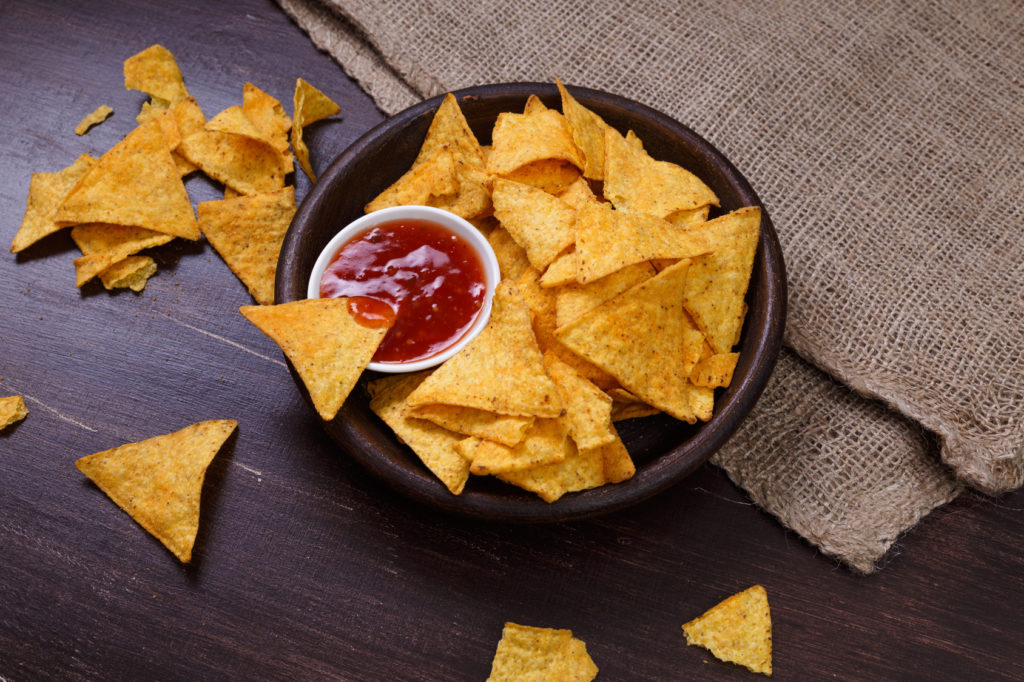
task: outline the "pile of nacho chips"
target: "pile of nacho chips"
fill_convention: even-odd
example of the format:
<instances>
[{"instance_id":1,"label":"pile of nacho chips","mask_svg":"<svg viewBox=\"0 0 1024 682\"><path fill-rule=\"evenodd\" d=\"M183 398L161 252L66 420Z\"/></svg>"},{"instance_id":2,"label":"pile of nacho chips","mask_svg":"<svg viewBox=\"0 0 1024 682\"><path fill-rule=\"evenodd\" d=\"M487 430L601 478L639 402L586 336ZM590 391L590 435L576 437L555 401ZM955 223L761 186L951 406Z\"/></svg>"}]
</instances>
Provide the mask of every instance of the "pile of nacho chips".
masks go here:
<instances>
[{"instance_id":1,"label":"pile of nacho chips","mask_svg":"<svg viewBox=\"0 0 1024 682\"><path fill-rule=\"evenodd\" d=\"M77 287L98 276L107 289L127 287L140 292L157 269L156 260L139 252L176 239L197 240L204 235L260 304L272 303L276 265L283 238L296 209L294 187L285 185L296 161L315 180L302 134L302 127L339 112L336 104L302 79L297 79L292 118L279 101L250 83L244 84L241 104L228 108L208 120L188 90L173 54L156 44L124 61L125 87L150 95L136 119L138 126L98 159L85 155L58 173L33 173L24 220L12 243L11 252L18 253L44 237L68 227L83 256L75 260ZM182 179L197 170L225 186L225 200L200 203L194 210ZM104 105L85 118L75 132L81 134L113 113Z\"/></svg>"},{"instance_id":2,"label":"pile of nacho chips","mask_svg":"<svg viewBox=\"0 0 1024 682\"><path fill-rule=\"evenodd\" d=\"M736 351L746 311L745 298L759 238L760 208L748 206L708 220L720 200L698 177L671 161L652 158L633 131L618 131L577 101L559 81L561 112L531 96L522 112L500 112L491 132L491 145L481 145L452 94L445 97L435 115L413 166L365 207L367 212L405 203L441 207L468 219L485 232L497 255L503 276L488 327L459 353L433 372L375 380L369 386L372 408L455 495L462 491L470 474L491 475L532 491L551 503L564 494L630 478L636 470L612 423L620 419L663 413L692 424L712 418L715 388L728 386L738 359Z\"/></svg>"}]
</instances>

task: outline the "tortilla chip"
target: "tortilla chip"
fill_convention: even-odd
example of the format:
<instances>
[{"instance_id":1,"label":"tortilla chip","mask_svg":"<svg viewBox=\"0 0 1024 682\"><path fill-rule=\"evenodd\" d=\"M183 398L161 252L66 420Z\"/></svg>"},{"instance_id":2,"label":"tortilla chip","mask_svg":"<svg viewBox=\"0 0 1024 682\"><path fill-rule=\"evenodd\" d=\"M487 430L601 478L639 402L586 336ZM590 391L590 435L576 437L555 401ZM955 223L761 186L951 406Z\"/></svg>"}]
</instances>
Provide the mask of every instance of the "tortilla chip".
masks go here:
<instances>
[{"instance_id":1,"label":"tortilla chip","mask_svg":"<svg viewBox=\"0 0 1024 682\"><path fill-rule=\"evenodd\" d=\"M607 390L608 395L613 398L612 415L613 422L622 421L628 419L638 418L660 414L661 410L649 405L624 389L620 388L612 388Z\"/></svg>"},{"instance_id":2,"label":"tortilla chip","mask_svg":"<svg viewBox=\"0 0 1024 682\"><path fill-rule=\"evenodd\" d=\"M23 419L28 415L28 410L21 395L17 395L0 398L0 431Z\"/></svg>"},{"instance_id":3,"label":"tortilla chip","mask_svg":"<svg viewBox=\"0 0 1024 682\"><path fill-rule=\"evenodd\" d=\"M700 226L707 221L710 210L710 205L706 205L693 209L684 209L673 212L664 218L679 229L692 229Z\"/></svg>"},{"instance_id":4,"label":"tortilla chip","mask_svg":"<svg viewBox=\"0 0 1024 682\"><path fill-rule=\"evenodd\" d=\"M454 164L453 170L457 186L455 194L435 196L429 199L429 205L446 210L468 220L474 220L488 216L493 213L493 207L491 193L492 178L483 170L477 166L456 159L453 154Z\"/></svg>"},{"instance_id":5,"label":"tortilla chip","mask_svg":"<svg viewBox=\"0 0 1024 682\"><path fill-rule=\"evenodd\" d=\"M576 283L578 263L574 245L567 251L556 257L546 269L540 279L540 286L545 288L560 287Z\"/></svg>"},{"instance_id":6,"label":"tortilla chip","mask_svg":"<svg viewBox=\"0 0 1024 682\"><path fill-rule=\"evenodd\" d=\"M697 420L688 398L689 373L699 357L703 340L683 310L681 290L688 265L688 261L682 261L658 275L606 302L570 324L557 330L556 335L569 348L612 375L627 389L649 404L659 408L680 420L693 423Z\"/></svg>"},{"instance_id":7,"label":"tortilla chip","mask_svg":"<svg viewBox=\"0 0 1024 682\"><path fill-rule=\"evenodd\" d=\"M488 241L494 251L499 264L499 268L502 278L515 282L530 265L525 250L519 246L507 231L499 225L488 234Z\"/></svg>"},{"instance_id":8,"label":"tortilla chip","mask_svg":"<svg viewBox=\"0 0 1024 682\"><path fill-rule=\"evenodd\" d=\"M424 464L456 496L461 493L469 476L469 463L456 451L455 446L463 437L427 421L406 416L406 398L429 375L429 371L415 374L396 375L372 382L368 387L371 397L370 407L420 459Z\"/></svg>"},{"instance_id":9,"label":"tortilla chip","mask_svg":"<svg viewBox=\"0 0 1024 682\"><path fill-rule=\"evenodd\" d=\"M154 106L166 108L189 96L181 71L172 53L158 43L125 60L123 68L126 89L142 91L154 97Z\"/></svg>"},{"instance_id":10,"label":"tortilla chip","mask_svg":"<svg viewBox=\"0 0 1024 682\"><path fill-rule=\"evenodd\" d=\"M284 165L281 154L264 140L229 132L205 130L183 138L178 151L186 160L194 164L210 177L232 187L243 194L251 195L274 191L284 187Z\"/></svg>"},{"instance_id":11,"label":"tortilla chip","mask_svg":"<svg viewBox=\"0 0 1024 682\"><path fill-rule=\"evenodd\" d=\"M574 242L575 211L557 198L537 188L499 178L494 181L493 197L495 216L518 244L523 247L532 266L541 272Z\"/></svg>"},{"instance_id":12,"label":"tortilla chip","mask_svg":"<svg viewBox=\"0 0 1024 682\"><path fill-rule=\"evenodd\" d=\"M567 630L531 627L508 622L504 626L502 637L498 644L487 682L516 682L541 681L589 682L597 676L598 668L587 653L585 643L572 636L572 632Z\"/></svg>"},{"instance_id":13,"label":"tortilla chip","mask_svg":"<svg viewBox=\"0 0 1024 682\"><path fill-rule=\"evenodd\" d=\"M575 454L576 449L568 435L568 424L561 418L539 418L534 421L520 442L511 447L483 439L472 455L470 463L470 472L477 475L498 474L522 470L559 462Z\"/></svg>"},{"instance_id":14,"label":"tortilla chip","mask_svg":"<svg viewBox=\"0 0 1024 682\"><path fill-rule=\"evenodd\" d=\"M677 164L653 159L638 145L628 143L617 131L609 127L605 131L605 173L603 191L605 197L611 201L618 210L648 214L662 219L676 211L695 209L707 204L718 206L719 200L712 190L696 176Z\"/></svg>"},{"instance_id":15,"label":"tortilla chip","mask_svg":"<svg viewBox=\"0 0 1024 682\"><path fill-rule=\"evenodd\" d=\"M200 235L190 200L168 148L159 121L153 120L138 127L99 159L70 192L57 212L54 220L63 224L103 223L135 226L195 241Z\"/></svg>"},{"instance_id":16,"label":"tortilla chip","mask_svg":"<svg viewBox=\"0 0 1024 682\"><path fill-rule=\"evenodd\" d=\"M564 460L551 464L543 465L521 470L516 470L495 474L499 479L536 494L546 502L553 503L565 494L599 487L605 483L603 456L599 447L581 451L573 446Z\"/></svg>"},{"instance_id":17,"label":"tortilla chip","mask_svg":"<svg viewBox=\"0 0 1024 682\"><path fill-rule=\"evenodd\" d=\"M688 644L704 647L721 660L742 665L752 671L770 676L772 672L772 631L770 611L766 591L761 585L755 585L724 600L694 620L682 625Z\"/></svg>"},{"instance_id":18,"label":"tortilla chip","mask_svg":"<svg viewBox=\"0 0 1024 682\"><path fill-rule=\"evenodd\" d=\"M441 150L429 159L410 169L395 182L379 194L363 208L366 213L394 206L413 205L426 205L431 206L437 203L437 197L453 196L459 191L459 180L453 155L449 151Z\"/></svg>"},{"instance_id":19,"label":"tortilla chip","mask_svg":"<svg viewBox=\"0 0 1024 682\"><path fill-rule=\"evenodd\" d=\"M556 296L556 327L562 327L581 317L606 301L656 275L655 269L647 262L641 262L623 268L588 284L581 285L574 282L558 290Z\"/></svg>"},{"instance_id":20,"label":"tortilla chip","mask_svg":"<svg viewBox=\"0 0 1024 682\"><path fill-rule=\"evenodd\" d=\"M602 180L604 176L604 130L610 126L598 115L582 105L572 97L560 80L556 78L556 84L561 95L562 110L569 124L575 144L583 153L585 160L583 171L583 177L595 180Z\"/></svg>"},{"instance_id":21,"label":"tortilla chip","mask_svg":"<svg viewBox=\"0 0 1024 682\"><path fill-rule=\"evenodd\" d=\"M240 313L278 344L300 376L319 415L328 421L334 418L387 333L387 328L369 328L358 323L349 312L348 298L334 298L330 299L306 299L274 305L240 307Z\"/></svg>"},{"instance_id":22,"label":"tortilla chip","mask_svg":"<svg viewBox=\"0 0 1024 682\"><path fill-rule=\"evenodd\" d=\"M241 106L235 105L225 109L207 121L204 127L206 131L231 133L248 137L268 143L266 138L246 115Z\"/></svg>"},{"instance_id":23,"label":"tortilla chip","mask_svg":"<svg viewBox=\"0 0 1024 682\"><path fill-rule=\"evenodd\" d=\"M100 223L93 223L74 227L71 232L72 238L83 253L82 257L75 259L76 275L76 286L81 286L93 278L124 259L144 249L165 244L173 239L170 235L141 228L121 225L108 225Z\"/></svg>"},{"instance_id":24,"label":"tortilla chip","mask_svg":"<svg viewBox=\"0 0 1024 682\"><path fill-rule=\"evenodd\" d=\"M564 419L567 423L569 435L580 450L592 449L611 443L617 439L611 420L612 399L599 388L578 373L571 367L549 352L543 356L549 373L559 388L566 412Z\"/></svg>"},{"instance_id":25,"label":"tortilla chip","mask_svg":"<svg viewBox=\"0 0 1024 682\"><path fill-rule=\"evenodd\" d=\"M430 404L408 409L405 416L429 421L450 431L460 434L490 440L511 447L522 441L535 418L499 414L471 408L437 404Z\"/></svg>"},{"instance_id":26,"label":"tortilla chip","mask_svg":"<svg viewBox=\"0 0 1024 682\"><path fill-rule=\"evenodd\" d=\"M699 360L690 373L690 380L695 385L709 388L728 387L740 354L731 352L714 354L709 357Z\"/></svg>"},{"instance_id":27,"label":"tortilla chip","mask_svg":"<svg viewBox=\"0 0 1024 682\"><path fill-rule=\"evenodd\" d=\"M117 447L81 458L75 462L76 467L89 478L123 510L167 547L182 562L189 563L198 529L201 492L206 471L211 461L238 425L235 420L211 420L201 422L172 433Z\"/></svg>"},{"instance_id":28,"label":"tortilla chip","mask_svg":"<svg viewBox=\"0 0 1024 682\"><path fill-rule=\"evenodd\" d=\"M134 255L117 262L100 272L99 277L105 289L110 290L118 288L129 288L138 293L143 290L149 278L157 272L157 265L155 260L148 256L140 256Z\"/></svg>"},{"instance_id":29,"label":"tortilla chip","mask_svg":"<svg viewBox=\"0 0 1024 682\"><path fill-rule=\"evenodd\" d=\"M502 175L505 179L532 186L554 195L560 195L567 191L580 177L580 170L570 162L553 159L545 159L526 164Z\"/></svg>"},{"instance_id":30,"label":"tortilla chip","mask_svg":"<svg viewBox=\"0 0 1024 682\"><path fill-rule=\"evenodd\" d=\"M581 170L584 166L583 155L574 143L569 125L560 112L549 109L531 111L528 115L505 112L499 113L492 130L492 149L487 162L487 172L504 177L522 167L538 161L565 161Z\"/></svg>"},{"instance_id":31,"label":"tortilla chip","mask_svg":"<svg viewBox=\"0 0 1024 682\"><path fill-rule=\"evenodd\" d=\"M566 190L558 195L559 199L566 203L575 210L579 210L583 204L600 201L593 192L588 181L579 175Z\"/></svg>"},{"instance_id":32,"label":"tortilla chip","mask_svg":"<svg viewBox=\"0 0 1024 682\"><path fill-rule=\"evenodd\" d=\"M632 478L636 471L635 465L625 445L622 441L613 425L611 428L616 437L613 441L598 448L602 458L604 477L607 482L618 483Z\"/></svg>"},{"instance_id":33,"label":"tortilla chip","mask_svg":"<svg viewBox=\"0 0 1024 682\"><path fill-rule=\"evenodd\" d=\"M262 305L273 304L277 263L283 241L296 209L293 185L273 192L216 201L203 202L196 205L200 229L217 252L245 285L255 300Z\"/></svg>"},{"instance_id":34,"label":"tortilla chip","mask_svg":"<svg viewBox=\"0 0 1024 682\"><path fill-rule=\"evenodd\" d=\"M65 228L54 219L58 209L72 189L95 163L96 159L84 153L71 165L56 173L33 173L30 180L26 209L22 223L12 242L10 253L18 253L43 238Z\"/></svg>"},{"instance_id":35,"label":"tortilla chip","mask_svg":"<svg viewBox=\"0 0 1024 682\"><path fill-rule=\"evenodd\" d=\"M293 102L293 117L291 131L291 140L293 151L300 166L312 182L316 181L309 158L309 149L303 137L304 127L322 119L335 115L340 112L340 107L322 92L301 78L297 78Z\"/></svg>"},{"instance_id":36,"label":"tortilla chip","mask_svg":"<svg viewBox=\"0 0 1024 682\"><path fill-rule=\"evenodd\" d=\"M604 203L585 204L577 213L576 230L576 250L578 258L577 280L582 284L595 281L629 265L659 258L691 258L711 251L712 247L702 232L679 230L666 221L649 215L616 211Z\"/></svg>"},{"instance_id":37,"label":"tortilla chip","mask_svg":"<svg viewBox=\"0 0 1024 682\"><path fill-rule=\"evenodd\" d=\"M281 102L251 83L246 82L243 87L243 98L242 111L263 138L269 142L273 148L279 152L283 161L283 170L286 175L294 170L294 158L291 152L288 134L292 126L292 121L286 112Z\"/></svg>"},{"instance_id":38,"label":"tortilla chip","mask_svg":"<svg viewBox=\"0 0 1024 682\"><path fill-rule=\"evenodd\" d=\"M716 353L727 353L738 343L746 311L745 299L758 243L761 214L760 207L745 207L710 221L686 234L703 233L715 249L712 253L695 259L692 263L684 284L684 305Z\"/></svg>"},{"instance_id":39,"label":"tortilla chip","mask_svg":"<svg viewBox=\"0 0 1024 682\"><path fill-rule=\"evenodd\" d=\"M442 100L434 116L418 155L413 164L415 166L431 158L439 151L449 151L457 162L465 162L483 168L485 164L483 149L465 118L457 101L453 94L448 93Z\"/></svg>"},{"instance_id":40,"label":"tortilla chip","mask_svg":"<svg viewBox=\"0 0 1024 682\"><path fill-rule=\"evenodd\" d=\"M409 405L416 406L435 403L470 407L486 411L519 416L556 417L561 414L562 406L557 387L547 374L531 325L529 312L518 290L510 282L502 281L495 291L490 320L482 332L458 353L443 364L409 397Z\"/></svg>"},{"instance_id":41,"label":"tortilla chip","mask_svg":"<svg viewBox=\"0 0 1024 682\"><path fill-rule=\"evenodd\" d=\"M525 106L524 104L523 114L529 114L549 109L534 93L528 96Z\"/></svg>"},{"instance_id":42,"label":"tortilla chip","mask_svg":"<svg viewBox=\"0 0 1024 682\"><path fill-rule=\"evenodd\" d=\"M74 132L79 136L83 135L92 127L106 120L113 113L113 109L107 105L101 105L92 112L84 117L79 124L75 127Z\"/></svg>"}]
</instances>

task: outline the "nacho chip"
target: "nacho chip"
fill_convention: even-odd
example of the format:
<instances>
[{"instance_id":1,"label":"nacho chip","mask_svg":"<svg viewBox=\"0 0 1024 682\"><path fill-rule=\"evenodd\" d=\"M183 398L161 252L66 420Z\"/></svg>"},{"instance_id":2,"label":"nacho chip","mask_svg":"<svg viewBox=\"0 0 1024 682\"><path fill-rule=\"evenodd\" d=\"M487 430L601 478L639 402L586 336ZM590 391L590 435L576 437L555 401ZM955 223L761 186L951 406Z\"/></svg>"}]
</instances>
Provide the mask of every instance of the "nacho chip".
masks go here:
<instances>
[{"instance_id":1,"label":"nacho chip","mask_svg":"<svg viewBox=\"0 0 1024 682\"><path fill-rule=\"evenodd\" d=\"M636 471L635 465L625 445L622 441L613 425L611 428L616 437L613 441L598 448L602 458L604 477L607 482L618 483L632 478Z\"/></svg>"},{"instance_id":2,"label":"nacho chip","mask_svg":"<svg viewBox=\"0 0 1024 682\"><path fill-rule=\"evenodd\" d=\"M117 447L81 458L75 462L76 467L89 478L123 510L185 563L190 562L199 522L200 498L206 471L211 461L238 425L235 420L212 420L201 422L172 433Z\"/></svg>"},{"instance_id":3,"label":"nacho chip","mask_svg":"<svg viewBox=\"0 0 1024 682\"><path fill-rule=\"evenodd\" d=\"M617 387L606 390L608 395L613 398L612 415L613 422L623 421L627 419L640 418L660 414L661 410L647 404L634 395L624 389Z\"/></svg>"},{"instance_id":4,"label":"nacho chip","mask_svg":"<svg viewBox=\"0 0 1024 682\"><path fill-rule=\"evenodd\" d=\"M56 173L33 173L30 180L26 209L22 223L12 242L10 253L18 253L43 238L65 228L55 220L57 210L72 189L95 163L96 159L84 153L71 165Z\"/></svg>"},{"instance_id":5,"label":"nacho chip","mask_svg":"<svg viewBox=\"0 0 1024 682\"><path fill-rule=\"evenodd\" d=\"M293 102L293 117L291 131L291 141L294 154L300 166L312 182L316 181L309 158L309 149L303 137L304 127L322 119L335 115L340 112L340 107L332 100L319 90L301 78L297 78Z\"/></svg>"},{"instance_id":6,"label":"nacho chip","mask_svg":"<svg viewBox=\"0 0 1024 682\"><path fill-rule=\"evenodd\" d=\"M574 245L567 251L556 257L546 269L540 279L540 286L545 288L560 287L576 283L578 263Z\"/></svg>"},{"instance_id":7,"label":"nacho chip","mask_svg":"<svg viewBox=\"0 0 1024 682\"><path fill-rule=\"evenodd\" d=\"M455 194L435 196L429 199L429 205L446 210L468 220L474 220L488 216L493 213L493 207L491 193L492 178L482 169L465 161L457 160L453 154L454 164L453 170L457 186Z\"/></svg>"},{"instance_id":8,"label":"nacho chip","mask_svg":"<svg viewBox=\"0 0 1024 682\"><path fill-rule=\"evenodd\" d=\"M231 269L247 287L255 300L262 305L273 304L277 263L283 241L296 209L293 185L273 192L216 201L201 202L197 206L198 221L201 231Z\"/></svg>"},{"instance_id":9,"label":"nacho chip","mask_svg":"<svg viewBox=\"0 0 1024 682\"><path fill-rule=\"evenodd\" d=\"M684 209L673 212L664 218L679 229L690 229L698 227L707 221L710 210L710 205L706 205L693 209Z\"/></svg>"},{"instance_id":10,"label":"nacho chip","mask_svg":"<svg viewBox=\"0 0 1024 682\"><path fill-rule=\"evenodd\" d=\"M409 397L409 406L416 406L435 403L470 407L486 411L519 416L556 417L561 414L562 406L557 387L547 374L530 322L530 314L518 290L510 282L502 281L495 291L490 320L482 332L458 353L443 364Z\"/></svg>"},{"instance_id":11,"label":"nacho chip","mask_svg":"<svg viewBox=\"0 0 1024 682\"><path fill-rule=\"evenodd\" d=\"M99 273L100 279L105 289L110 290L118 288L129 288L138 293L143 290L149 278L157 272L157 265L155 260L148 256L133 255L115 263Z\"/></svg>"},{"instance_id":12,"label":"nacho chip","mask_svg":"<svg viewBox=\"0 0 1024 682\"><path fill-rule=\"evenodd\" d=\"M466 436L471 436L493 441L511 447L522 441L527 431L532 425L535 418L509 415L503 415L471 408L437 404L431 404L407 409L406 417L427 420L450 431Z\"/></svg>"},{"instance_id":13,"label":"nacho chip","mask_svg":"<svg viewBox=\"0 0 1024 682\"><path fill-rule=\"evenodd\" d=\"M190 200L168 148L159 121L153 120L138 127L99 159L70 192L56 213L55 220L63 224L103 223L135 226L195 241L200 235Z\"/></svg>"},{"instance_id":14,"label":"nacho chip","mask_svg":"<svg viewBox=\"0 0 1024 682\"><path fill-rule=\"evenodd\" d=\"M576 249L578 260L577 281L583 284L595 281L629 265L659 258L690 258L709 252L712 247L701 231L684 231L659 218L648 215L616 211L603 203L585 204L577 213L576 230Z\"/></svg>"},{"instance_id":15,"label":"nacho chip","mask_svg":"<svg viewBox=\"0 0 1024 682\"><path fill-rule=\"evenodd\" d=\"M604 176L604 132L609 126L600 116L582 105L568 92L561 80L556 80L556 84L561 95L562 110L569 124L575 144L583 153L585 160L583 171L583 177L595 180L602 180Z\"/></svg>"},{"instance_id":16,"label":"nacho chip","mask_svg":"<svg viewBox=\"0 0 1024 682\"><path fill-rule=\"evenodd\" d=\"M266 141L235 133L205 130L183 138L178 151L185 159L199 167L206 175L231 187L243 194L251 195L274 191L284 187L284 166L281 154Z\"/></svg>"},{"instance_id":17,"label":"nacho chip","mask_svg":"<svg viewBox=\"0 0 1024 682\"><path fill-rule=\"evenodd\" d=\"M569 125L561 113L550 109L544 109L525 114L503 112L498 115L492 130L492 150L487 161L487 172L505 177L523 166L540 161L564 161L579 169L584 167L583 155L574 143Z\"/></svg>"},{"instance_id":18,"label":"nacho chip","mask_svg":"<svg viewBox=\"0 0 1024 682\"><path fill-rule=\"evenodd\" d=\"M556 296L556 327L563 327L621 293L657 275L655 269L648 262L641 262L623 268L588 284L581 285L574 282L558 290Z\"/></svg>"},{"instance_id":19,"label":"nacho chip","mask_svg":"<svg viewBox=\"0 0 1024 682\"><path fill-rule=\"evenodd\" d=\"M575 179L566 189L566 190L558 195L560 199L574 209L578 211L583 204L600 201L593 192L587 180L580 176Z\"/></svg>"},{"instance_id":20,"label":"nacho chip","mask_svg":"<svg viewBox=\"0 0 1024 682\"><path fill-rule=\"evenodd\" d=\"M584 643L573 636L570 630L530 627L509 622L504 625L501 639L498 644L487 682L516 682L557 680L567 682L589 682L597 676L598 669L588 654Z\"/></svg>"},{"instance_id":21,"label":"nacho chip","mask_svg":"<svg viewBox=\"0 0 1024 682\"><path fill-rule=\"evenodd\" d=\"M460 187L453 154L443 149L429 159L412 168L367 204L363 209L367 213L394 206L413 205L426 205L431 206L437 203L439 197L454 197Z\"/></svg>"},{"instance_id":22,"label":"nacho chip","mask_svg":"<svg viewBox=\"0 0 1024 682\"><path fill-rule=\"evenodd\" d=\"M344 298L308 299L274 305L240 307L240 313L278 344L300 376L319 415L325 420L332 420L337 413L384 338L388 328L369 328L358 323L349 312L348 299Z\"/></svg>"},{"instance_id":23,"label":"nacho chip","mask_svg":"<svg viewBox=\"0 0 1024 682\"><path fill-rule=\"evenodd\" d=\"M173 239L170 235L141 228L121 225L109 225L98 223L75 226L71 232L72 238L83 253L82 257L75 259L76 275L76 286L81 286L96 276L132 255L144 249L165 244Z\"/></svg>"},{"instance_id":24,"label":"nacho chip","mask_svg":"<svg viewBox=\"0 0 1024 682\"><path fill-rule=\"evenodd\" d=\"M604 196L612 202L618 210L648 214L662 219L676 211L695 209L708 204L718 206L719 200L712 190L693 174L676 164L653 159L639 146L628 142L616 131L609 127L605 129L605 173L603 190Z\"/></svg>"},{"instance_id":25,"label":"nacho chip","mask_svg":"<svg viewBox=\"0 0 1024 682\"><path fill-rule=\"evenodd\" d=\"M113 114L113 109L107 105L101 105L84 117L79 124L75 127L74 132L79 136L83 135L92 127L106 120L109 116Z\"/></svg>"},{"instance_id":26,"label":"nacho chip","mask_svg":"<svg viewBox=\"0 0 1024 682\"><path fill-rule=\"evenodd\" d=\"M746 310L745 299L758 243L761 214L760 207L745 207L710 221L686 234L704 233L715 249L712 253L693 260L684 284L684 305L716 353L727 353L738 343Z\"/></svg>"},{"instance_id":27,"label":"nacho chip","mask_svg":"<svg viewBox=\"0 0 1024 682\"><path fill-rule=\"evenodd\" d=\"M522 113L529 114L547 110L548 108L535 94L528 95L528 97Z\"/></svg>"},{"instance_id":28,"label":"nacho chip","mask_svg":"<svg viewBox=\"0 0 1024 682\"><path fill-rule=\"evenodd\" d=\"M755 585L724 600L697 618L682 626L688 645L695 645L704 647L721 660L741 665L752 671L770 676L772 672L772 631L770 611L766 591L761 585Z\"/></svg>"},{"instance_id":29,"label":"nacho chip","mask_svg":"<svg viewBox=\"0 0 1024 682\"><path fill-rule=\"evenodd\" d=\"M559 199L537 188L499 178L494 181L493 197L495 216L516 242L523 247L532 266L540 271L544 271L553 260L574 242L575 211Z\"/></svg>"},{"instance_id":30,"label":"nacho chip","mask_svg":"<svg viewBox=\"0 0 1024 682\"><path fill-rule=\"evenodd\" d=\"M526 164L502 175L505 179L532 186L554 195L560 195L567 191L580 177L580 170L570 162L554 159L544 159Z\"/></svg>"},{"instance_id":31,"label":"nacho chip","mask_svg":"<svg viewBox=\"0 0 1024 682\"><path fill-rule=\"evenodd\" d=\"M470 472L476 475L499 474L515 471L519 471L558 462L574 455L577 450L568 436L568 424L561 418L539 418L534 421L520 442L511 448L491 441L481 440L470 460Z\"/></svg>"},{"instance_id":32,"label":"nacho chip","mask_svg":"<svg viewBox=\"0 0 1024 682\"><path fill-rule=\"evenodd\" d=\"M597 488L605 483L603 456L600 447L582 451L573 446L563 460L555 463L520 470L516 470L495 474L499 479L534 493L546 502L553 503L567 493Z\"/></svg>"},{"instance_id":33,"label":"nacho chip","mask_svg":"<svg viewBox=\"0 0 1024 682\"><path fill-rule=\"evenodd\" d=\"M260 132L244 112L241 106L235 105L225 109L207 121L204 127L206 131L231 133L244 136L265 142L269 144L269 140Z\"/></svg>"},{"instance_id":34,"label":"nacho chip","mask_svg":"<svg viewBox=\"0 0 1024 682\"><path fill-rule=\"evenodd\" d=\"M738 353L731 352L715 354L703 359L699 360L690 373L690 380L695 385L709 388L728 387L729 385L739 357Z\"/></svg>"},{"instance_id":35,"label":"nacho chip","mask_svg":"<svg viewBox=\"0 0 1024 682\"><path fill-rule=\"evenodd\" d=\"M612 399L596 386L578 373L571 367L550 352L544 355L545 363L552 378L559 387L566 412L564 419L567 423L569 435L580 450L592 449L611 443L617 439L611 420Z\"/></svg>"},{"instance_id":36,"label":"nacho chip","mask_svg":"<svg viewBox=\"0 0 1024 682\"><path fill-rule=\"evenodd\" d=\"M279 152L283 161L283 170L286 175L294 170L294 158L291 152L288 134L292 126L292 121L280 101L249 82L243 85L243 112L263 138L269 142L273 148Z\"/></svg>"},{"instance_id":37,"label":"nacho chip","mask_svg":"<svg viewBox=\"0 0 1024 682\"><path fill-rule=\"evenodd\" d=\"M125 60L123 68L126 89L143 91L154 98L153 105L159 108L166 108L189 96L180 68L171 52L159 44L155 44Z\"/></svg>"},{"instance_id":38,"label":"nacho chip","mask_svg":"<svg viewBox=\"0 0 1024 682\"><path fill-rule=\"evenodd\" d=\"M371 397L370 407L420 459L429 470L456 496L461 493L469 476L469 463L456 451L455 446L463 437L427 421L406 416L406 398L429 375L428 371L415 374L390 376L373 382L368 387Z\"/></svg>"},{"instance_id":39,"label":"nacho chip","mask_svg":"<svg viewBox=\"0 0 1024 682\"><path fill-rule=\"evenodd\" d=\"M502 278L516 281L530 265L525 250L519 246L507 231L499 225L488 234L488 241L494 251L499 264L499 268Z\"/></svg>"},{"instance_id":40,"label":"nacho chip","mask_svg":"<svg viewBox=\"0 0 1024 682\"><path fill-rule=\"evenodd\" d=\"M623 386L649 404L659 408L680 420L693 423L697 420L688 398L689 373L699 357L703 339L683 311L681 289L688 265L688 261L682 261L658 275L608 301L556 332L559 339L572 350L614 376Z\"/></svg>"},{"instance_id":41,"label":"nacho chip","mask_svg":"<svg viewBox=\"0 0 1024 682\"><path fill-rule=\"evenodd\" d=\"M485 164L483 149L464 116L454 95L448 92L442 100L432 120L413 167L431 158L439 151L447 151L451 153L456 162L465 162L483 168Z\"/></svg>"},{"instance_id":42,"label":"nacho chip","mask_svg":"<svg viewBox=\"0 0 1024 682\"><path fill-rule=\"evenodd\" d=\"M17 395L0 398L0 431L23 419L28 415L28 410L21 395Z\"/></svg>"}]
</instances>

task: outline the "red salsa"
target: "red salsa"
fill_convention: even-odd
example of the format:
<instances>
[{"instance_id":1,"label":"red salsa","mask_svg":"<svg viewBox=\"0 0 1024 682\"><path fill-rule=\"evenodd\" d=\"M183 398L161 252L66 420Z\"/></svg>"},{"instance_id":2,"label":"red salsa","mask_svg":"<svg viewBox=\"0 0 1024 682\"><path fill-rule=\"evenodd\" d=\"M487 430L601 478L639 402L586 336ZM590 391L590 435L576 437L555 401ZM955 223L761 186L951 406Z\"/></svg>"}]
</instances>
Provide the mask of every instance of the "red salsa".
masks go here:
<instances>
[{"instance_id":1,"label":"red salsa","mask_svg":"<svg viewBox=\"0 0 1024 682\"><path fill-rule=\"evenodd\" d=\"M351 297L350 310L359 322L367 326L385 326L394 323L373 358L373 362L406 362L429 358L456 343L471 327L482 305L486 289L484 267L472 246L447 228L427 220L395 220L370 228L342 246L325 270L320 283L320 297Z\"/></svg>"}]
</instances>

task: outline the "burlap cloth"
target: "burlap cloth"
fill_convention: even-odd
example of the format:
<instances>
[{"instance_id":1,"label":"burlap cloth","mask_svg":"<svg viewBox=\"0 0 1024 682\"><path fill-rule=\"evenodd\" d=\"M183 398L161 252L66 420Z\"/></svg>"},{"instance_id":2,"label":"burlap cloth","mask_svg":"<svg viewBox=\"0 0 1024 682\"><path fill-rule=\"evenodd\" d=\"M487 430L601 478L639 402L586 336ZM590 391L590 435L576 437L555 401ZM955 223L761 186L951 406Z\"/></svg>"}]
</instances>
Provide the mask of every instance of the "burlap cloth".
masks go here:
<instances>
[{"instance_id":1,"label":"burlap cloth","mask_svg":"<svg viewBox=\"0 0 1024 682\"><path fill-rule=\"evenodd\" d=\"M694 128L733 161L762 197L780 236L789 274L790 310L785 349L774 376L755 412L714 461L762 507L824 551L862 572L870 572L898 535L966 485L993 495L1024 483L1024 15L1020 1L745 2L679 3L662 0L522 0L511 4L472 0L279 0L284 8L389 113L446 90L486 83L528 80L594 87L639 100Z\"/></svg>"}]
</instances>

